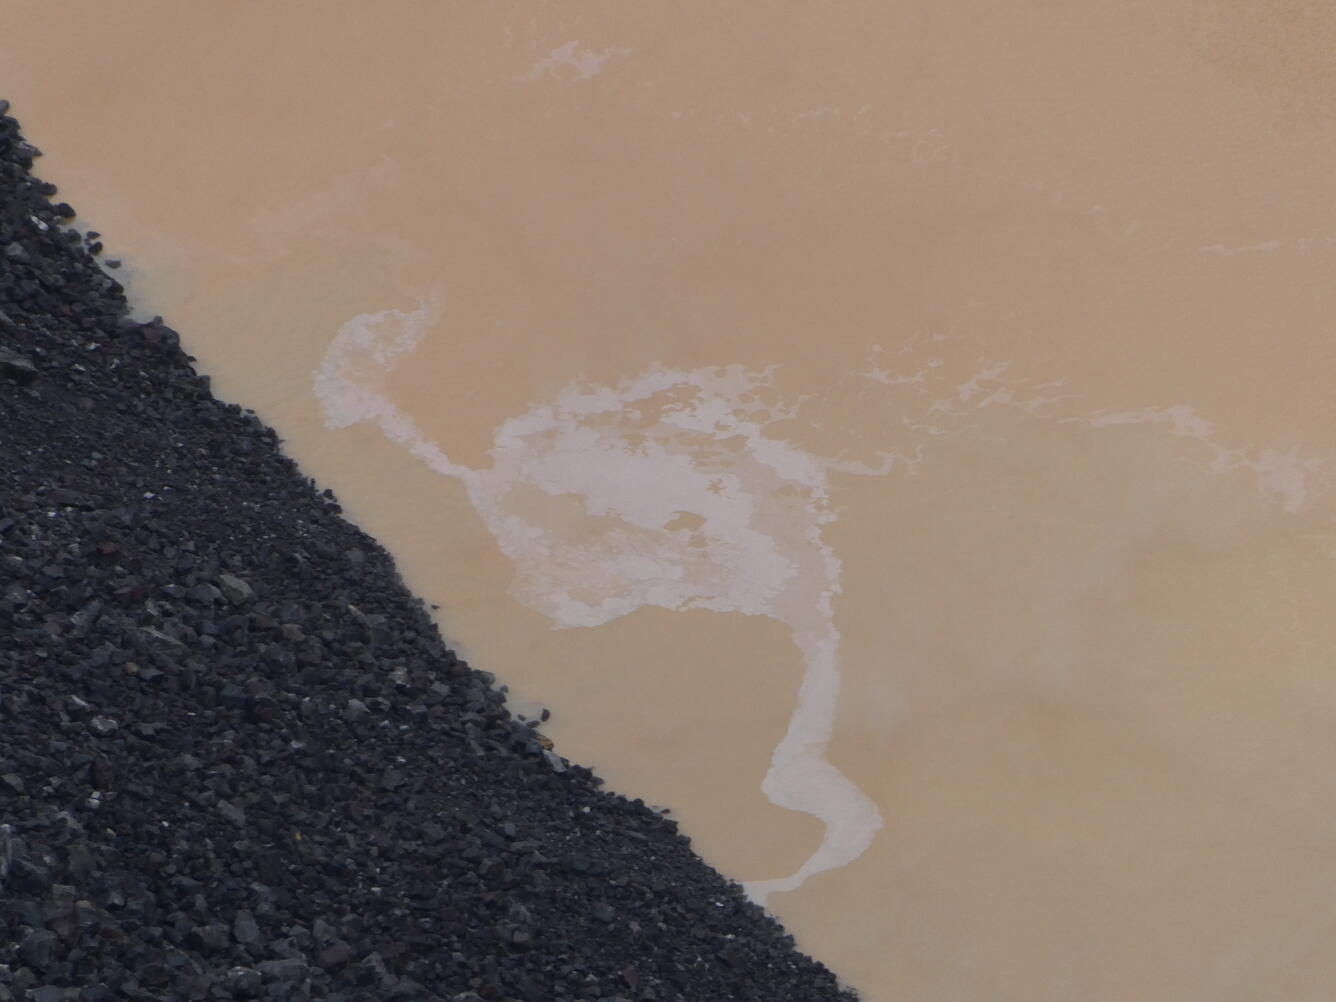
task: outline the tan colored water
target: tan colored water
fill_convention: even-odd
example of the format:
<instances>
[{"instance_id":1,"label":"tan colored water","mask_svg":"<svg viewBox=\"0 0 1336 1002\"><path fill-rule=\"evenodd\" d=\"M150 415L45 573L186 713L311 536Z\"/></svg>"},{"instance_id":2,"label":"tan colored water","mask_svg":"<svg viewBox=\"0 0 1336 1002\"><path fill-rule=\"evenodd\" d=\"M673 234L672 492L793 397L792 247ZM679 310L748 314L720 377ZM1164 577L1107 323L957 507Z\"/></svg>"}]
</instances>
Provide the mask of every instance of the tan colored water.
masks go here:
<instances>
[{"instance_id":1,"label":"tan colored water","mask_svg":"<svg viewBox=\"0 0 1336 1002\"><path fill-rule=\"evenodd\" d=\"M1336 879L1336 532L1331 478L1336 447L1336 217L1336 11L1299 0L1172 0L1140 5L966 2L386 3L9 0L0 45L0 86L46 157L40 168L107 238L139 303L181 328L220 392L261 411L304 465L395 553L412 587L442 607L442 630L476 663L500 673L521 706L551 706L558 746L629 792L674 808L706 857L742 881L868 1000L1316 1000L1330 997Z\"/></svg>"}]
</instances>

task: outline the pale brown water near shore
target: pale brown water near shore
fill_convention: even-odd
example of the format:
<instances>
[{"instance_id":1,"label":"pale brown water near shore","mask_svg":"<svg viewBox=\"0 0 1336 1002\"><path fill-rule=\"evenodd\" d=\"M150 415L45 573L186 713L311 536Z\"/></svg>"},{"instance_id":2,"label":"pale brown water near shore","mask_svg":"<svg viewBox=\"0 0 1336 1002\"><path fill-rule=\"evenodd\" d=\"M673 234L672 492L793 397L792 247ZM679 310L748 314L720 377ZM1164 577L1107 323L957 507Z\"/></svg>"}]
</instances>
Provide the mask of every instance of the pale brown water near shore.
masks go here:
<instances>
[{"instance_id":1,"label":"pale brown water near shore","mask_svg":"<svg viewBox=\"0 0 1336 1002\"><path fill-rule=\"evenodd\" d=\"M38 167L106 238L137 301L179 327L220 393L257 409L358 522L386 543L464 655L507 681L520 709L550 706L558 746L630 793L673 808L705 857L741 881L868 1000L1315 1000L1329 997L1336 870L1336 534L1333 511L1336 260L1336 14L1320 3L1169 1L1153 5L898 2L802 3L83 3L10 0L0 43L0 89L46 156Z\"/></svg>"}]
</instances>

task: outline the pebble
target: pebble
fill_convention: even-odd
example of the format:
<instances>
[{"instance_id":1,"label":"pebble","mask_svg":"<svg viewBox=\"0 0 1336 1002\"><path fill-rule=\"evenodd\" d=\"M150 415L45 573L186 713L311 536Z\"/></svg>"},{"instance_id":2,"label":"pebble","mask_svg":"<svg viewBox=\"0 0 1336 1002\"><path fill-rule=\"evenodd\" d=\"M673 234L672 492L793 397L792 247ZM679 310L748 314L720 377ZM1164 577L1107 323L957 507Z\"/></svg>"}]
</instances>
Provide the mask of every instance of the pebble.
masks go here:
<instances>
[{"instance_id":1,"label":"pebble","mask_svg":"<svg viewBox=\"0 0 1336 1002\"><path fill-rule=\"evenodd\" d=\"M230 574L220 574L219 580L223 594L234 604L239 605L249 601L254 597L253 589L245 580Z\"/></svg>"},{"instance_id":2,"label":"pebble","mask_svg":"<svg viewBox=\"0 0 1336 1002\"><path fill-rule=\"evenodd\" d=\"M234 998L244 999L253 998L259 993L263 979L261 974L258 970L248 967L237 966L228 970L224 983L227 990L231 992Z\"/></svg>"},{"instance_id":3,"label":"pebble","mask_svg":"<svg viewBox=\"0 0 1336 1002\"><path fill-rule=\"evenodd\" d=\"M51 967L55 957L56 945L56 936L53 932L42 929L30 930L19 942L17 954L23 962L39 971L44 971Z\"/></svg>"},{"instance_id":4,"label":"pebble","mask_svg":"<svg viewBox=\"0 0 1336 1002\"><path fill-rule=\"evenodd\" d=\"M0 347L0 375L20 385L27 385L33 382L38 376L39 372L35 364L29 359L15 352Z\"/></svg>"},{"instance_id":5,"label":"pebble","mask_svg":"<svg viewBox=\"0 0 1336 1002\"><path fill-rule=\"evenodd\" d=\"M88 725L90 730L94 733L100 736L106 736L111 734L118 730L119 724L115 718L103 715L98 715L91 718Z\"/></svg>"},{"instance_id":6,"label":"pebble","mask_svg":"<svg viewBox=\"0 0 1336 1002\"><path fill-rule=\"evenodd\" d=\"M233 926L233 935L236 941L244 945L255 942L260 936L259 928L252 913L245 909L240 909L236 914Z\"/></svg>"},{"instance_id":7,"label":"pebble","mask_svg":"<svg viewBox=\"0 0 1336 1002\"><path fill-rule=\"evenodd\" d=\"M207 953L219 952L227 948L230 942L228 931L226 927L218 923L212 923L204 925L196 926L192 932L192 939L199 947Z\"/></svg>"}]
</instances>

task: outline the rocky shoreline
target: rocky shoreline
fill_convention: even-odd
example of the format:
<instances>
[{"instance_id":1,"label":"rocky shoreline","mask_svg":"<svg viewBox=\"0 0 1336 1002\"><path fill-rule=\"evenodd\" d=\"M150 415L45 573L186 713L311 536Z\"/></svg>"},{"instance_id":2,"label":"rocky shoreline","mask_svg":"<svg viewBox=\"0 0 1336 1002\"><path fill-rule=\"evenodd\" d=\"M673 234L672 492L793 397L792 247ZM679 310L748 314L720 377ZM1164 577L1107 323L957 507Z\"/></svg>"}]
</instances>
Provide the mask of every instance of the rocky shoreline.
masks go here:
<instances>
[{"instance_id":1,"label":"rocky shoreline","mask_svg":"<svg viewBox=\"0 0 1336 1002\"><path fill-rule=\"evenodd\" d=\"M99 242L67 226L75 212L29 172L35 155L0 101L0 1001L220 999L588 1000L852 1000L826 968L799 953L781 927L695 856L673 822L642 804L601 791L597 776L560 758L529 722L512 718L492 677L461 662L443 643L421 602L406 591L389 556L281 453L276 436L253 415L215 399L168 326L130 321L122 287L98 264Z\"/></svg>"}]
</instances>

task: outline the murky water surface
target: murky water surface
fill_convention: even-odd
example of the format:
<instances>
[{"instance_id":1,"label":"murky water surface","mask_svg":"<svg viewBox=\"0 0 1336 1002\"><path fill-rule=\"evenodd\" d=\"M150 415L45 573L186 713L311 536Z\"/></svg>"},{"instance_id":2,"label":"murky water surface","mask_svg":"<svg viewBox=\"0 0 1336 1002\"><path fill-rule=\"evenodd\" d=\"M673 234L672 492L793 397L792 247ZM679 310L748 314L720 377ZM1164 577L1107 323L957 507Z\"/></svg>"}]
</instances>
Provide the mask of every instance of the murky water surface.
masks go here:
<instances>
[{"instance_id":1,"label":"murky water surface","mask_svg":"<svg viewBox=\"0 0 1336 1002\"><path fill-rule=\"evenodd\" d=\"M1297 1000L1329 998L1336 871L1336 534L1333 511L1336 266L1336 13L1325 3L1189 0L1133 5L856 0L849 3L431 3L9 0L0 45L0 87L46 156L39 167L100 231L139 303L178 326L220 392L263 413L303 464L385 543L463 653L508 681L520 709L549 706L562 752L597 767L615 787L674 808L706 857L739 880L869 1000Z\"/></svg>"}]
</instances>

